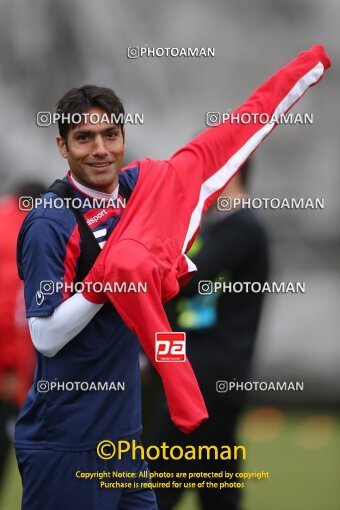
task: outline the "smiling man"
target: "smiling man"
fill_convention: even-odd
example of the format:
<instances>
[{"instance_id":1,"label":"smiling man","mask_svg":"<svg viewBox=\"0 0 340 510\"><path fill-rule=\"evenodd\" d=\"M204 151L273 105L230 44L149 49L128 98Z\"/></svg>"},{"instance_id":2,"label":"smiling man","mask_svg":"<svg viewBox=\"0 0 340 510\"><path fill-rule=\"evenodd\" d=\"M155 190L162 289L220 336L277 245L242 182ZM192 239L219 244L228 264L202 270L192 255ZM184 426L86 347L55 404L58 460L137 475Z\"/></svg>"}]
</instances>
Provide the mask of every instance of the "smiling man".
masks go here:
<instances>
[{"instance_id":1,"label":"smiling man","mask_svg":"<svg viewBox=\"0 0 340 510\"><path fill-rule=\"evenodd\" d=\"M70 170L64 181L78 200L105 198L108 204L122 196L129 198L126 210L111 205L100 209L85 204L82 212L102 250L86 279L86 284L146 280L148 293L116 293L108 291L99 295L91 291L70 295L70 284L81 279L79 270L81 257L88 248L81 234L81 223L70 208L38 207L27 216L19 237L18 266L25 285L26 311L38 361L35 379L17 423L15 443L19 467L23 482L23 510L40 510L48 505L48 510L132 510L157 508L153 490L139 488L104 491L95 483L75 479L75 471L128 471L137 474L146 470L148 466L127 456L121 461L104 461L96 456L98 442L138 439L141 432L139 350L138 339L162 378L172 420L184 432L193 431L208 415L195 377L187 359L173 363L155 362L155 333L171 331L162 304L177 293L195 267L185 255L198 233L202 216L236 172L274 128L278 122L259 123L259 114L284 114L300 99L309 87L319 82L330 62L322 46L314 46L281 69L259 87L235 113L252 113L256 119L250 124L228 122L206 130L167 160L140 160L122 168L124 152L124 130L122 124L108 121L105 114L118 116L124 113L123 106L112 90L93 86L70 90L59 102L58 111L71 119L59 124L60 134L57 141L61 153L68 161ZM62 385L67 381L125 382L125 391L81 391L77 385ZM43 292L42 284L63 282L63 288L56 292ZM71 123L73 114L83 115L84 123ZM57 196L51 192L45 197L53 201ZM91 122L91 113L102 122Z\"/></svg>"},{"instance_id":2,"label":"smiling man","mask_svg":"<svg viewBox=\"0 0 340 510\"><path fill-rule=\"evenodd\" d=\"M74 177L78 182L95 190L109 194L113 192L118 185L118 173L123 165L125 144L124 141L124 130L123 126L116 125L106 121L110 119L106 112L99 108L90 108L86 117L84 117L90 121L74 127L71 131L67 139L62 136L56 137L60 152L68 161ZM63 133L63 127L60 132Z\"/></svg>"},{"instance_id":3,"label":"smiling man","mask_svg":"<svg viewBox=\"0 0 340 510\"><path fill-rule=\"evenodd\" d=\"M42 204L29 214L19 235L18 267L25 284L26 313L37 357L35 380L16 424L15 443L18 463L23 482L22 509L27 510L40 510L46 507L47 500L49 510L73 509L80 508L87 510L127 508L153 510L157 508L154 493L150 489L138 490L101 490L97 482L80 480L74 476L78 469L89 472L106 471L125 471L138 473L147 469L145 462L132 461L127 455L123 461L104 461L97 456L96 445L104 439L117 440L138 438L141 433L141 403L140 398L139 343L136 337L127 327L111 303L101 304L90 303L80 294L72 294L70 285L82 279L79 275L80 257L84 248L76 216L69 207L51 207L50 203L59 198L51 192L44 196L46 205ZM63 180L70 188L72 196L82 205L81 211L97 242L102 247L120 219L124 202L136 185L139 169L137 165L122 171L125 145L123 124L111 122L111 118L120 120L124 114L122 103L112 90L95 86L85 86L68 91L56 106L60 114L58 144L61 155L67 159L70 170ZM64 287L55 292L46 291L46 282L64 282ZM97 391L81 390L93 382L101 384ZM80 114L85 122L78 123ZM115 387L125 388L116 392ZM98 209L98 201L104 204Z\"/></svg>"}]
</instances>

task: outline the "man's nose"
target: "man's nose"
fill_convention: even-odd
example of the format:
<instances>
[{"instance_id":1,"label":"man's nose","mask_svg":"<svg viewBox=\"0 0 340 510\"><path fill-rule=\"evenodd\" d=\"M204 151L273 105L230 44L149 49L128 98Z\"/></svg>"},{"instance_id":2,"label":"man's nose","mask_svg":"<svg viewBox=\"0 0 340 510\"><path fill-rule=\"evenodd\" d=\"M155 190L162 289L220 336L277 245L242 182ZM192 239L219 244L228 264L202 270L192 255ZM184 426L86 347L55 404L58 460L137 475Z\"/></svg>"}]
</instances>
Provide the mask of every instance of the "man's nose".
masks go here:
<instances>
[{"instance_id":1,"label":"man's nose","mask_svg":"<svg viewBox=\"0 0 340 510\"><path fill-rule=\"evenodd\" d=\"M105 157L108 153L105 143L105 141L102 136L98 135L100 136L96 136L94 141L93 156L98 157Z\"/></svg>"}]
</instances>

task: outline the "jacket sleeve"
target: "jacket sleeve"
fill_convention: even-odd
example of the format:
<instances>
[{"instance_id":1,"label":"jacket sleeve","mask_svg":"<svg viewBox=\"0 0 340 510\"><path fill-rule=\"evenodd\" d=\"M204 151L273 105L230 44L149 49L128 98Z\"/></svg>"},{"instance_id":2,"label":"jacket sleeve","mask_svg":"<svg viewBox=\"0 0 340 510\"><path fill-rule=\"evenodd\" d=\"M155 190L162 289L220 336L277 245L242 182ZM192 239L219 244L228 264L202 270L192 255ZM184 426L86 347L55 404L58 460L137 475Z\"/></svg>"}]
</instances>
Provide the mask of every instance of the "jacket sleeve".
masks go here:
<instances>
[{"instance_id":1,"label":"jacket sleeve","mask_svg":"<svg viewBox=\"0 0 340 510\"><path fill-rule=\"evenodd\" d=\"M238 108L233 112L233 116L227 122L215 127L208 128L193 140L173 155L169 161L170 167L176 174L181 187L186 197L189 209L193 211L188 227L188 231L182 251L186 252L189 248L199 227L202 215L213 203L232 177L246 160L277 125L281 115L289 111L308 89L320 81L325 71L330 65L330 61L322 45L315 45L309 50L302 53L268 79Z\"/></svg>"}]
</instances>

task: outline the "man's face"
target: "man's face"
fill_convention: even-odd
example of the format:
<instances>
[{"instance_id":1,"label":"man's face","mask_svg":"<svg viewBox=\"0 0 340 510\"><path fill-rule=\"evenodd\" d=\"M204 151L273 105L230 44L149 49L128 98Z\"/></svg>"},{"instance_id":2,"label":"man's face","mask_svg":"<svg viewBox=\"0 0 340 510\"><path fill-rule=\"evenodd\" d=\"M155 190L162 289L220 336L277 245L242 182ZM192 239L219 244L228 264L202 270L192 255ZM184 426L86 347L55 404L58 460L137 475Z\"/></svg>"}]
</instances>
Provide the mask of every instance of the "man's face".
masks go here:
<instances>
[{"instance_id":1,"label":"man's face","mask_svg":"<svg viewBox=\"0 0 340 510\"><path fill-rule=\"evenodd\" d=\"M112 193L118 184L118 174L123 165L125 145L122 132L121 127L108 122L96 122L99 114L99 118L105 113L101 108L92 107L87 113L89 114L85 120L89 120L89 122L75 125L67 134L67 143L58 135L57 142L61 155L67 159L72 173L76 180L82 184L95 190L107 193ZM93 118L96 123L91 123L91 114L96 114Z\"/></svg>"}]
</instances>

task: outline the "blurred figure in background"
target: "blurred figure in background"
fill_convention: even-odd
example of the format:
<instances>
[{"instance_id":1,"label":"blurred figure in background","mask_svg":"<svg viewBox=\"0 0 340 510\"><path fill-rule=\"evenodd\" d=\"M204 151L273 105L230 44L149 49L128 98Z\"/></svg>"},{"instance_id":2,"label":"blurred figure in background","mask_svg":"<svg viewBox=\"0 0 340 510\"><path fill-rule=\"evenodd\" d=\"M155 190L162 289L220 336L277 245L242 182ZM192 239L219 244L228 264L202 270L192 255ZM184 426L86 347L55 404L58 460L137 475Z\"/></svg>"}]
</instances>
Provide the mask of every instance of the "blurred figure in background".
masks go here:
<instances>
[{"instance_id":1,"label":"blurred figure in background","mask_svg":"<svg viewBox=\"0 0 340 510\"><path fill-rule=\"evenodd\" d=\"M244 401L244 393L240 391L223 392L223 383L218 385L216 381L244 381L248 380L262 305L263 293L212 292L198 282L205 280L212 282L266 282L268 275L268 248L265 230L252 210L233 207L234 198L247 198L249 169L253 162L248 161L227 186L221 196L227 199L220 204L229 204L228 211L213 208L204 221L201 232L188 255L199 269L176 299L170 302L167 309L168 317L174 331L187 331L187 351L207 405L210 418L189 436L182 435L169 420L164 399L159 399L161 403L156 410L152 425L149 421L150 433L145 436L145 443L160 444L164 441L169 445L233 445L238 443L235 435L237 423ZM186 471L215 472L223 470L236 472L237 468L236 461L160 461L150 462L150 470L180 472ZM199 493L202 509L236 510L240 508L240 489L207 489L203 488ZM156 489L159 510L173 509L182 494L182 489ZM183 483L183 479L172 479Z\"/></svg>"},{"instance_id":2,"label":"blurred figure in background","mask_svg":"<svg viewBox=\"0 0 340 510\"><path fill-rule=\"evenodd\" d=\"M45 191L45 187L38 183L32 182L25 182L18 186L13 193L0 198L0 229L1 233L0 242L0 345L0 489L2 484L9 448L13 439L14 426L18 412L25 399L28 390L32 383L34 366L34 352L30 338L25 312L23 293L23 285L17 273L16 254L16 248L18 233L27 212L19 209L19 197L26 197L37 198Z\"/></svg>"}]
</instances>

